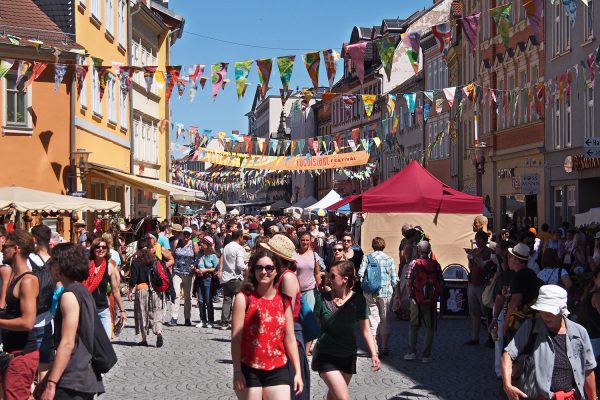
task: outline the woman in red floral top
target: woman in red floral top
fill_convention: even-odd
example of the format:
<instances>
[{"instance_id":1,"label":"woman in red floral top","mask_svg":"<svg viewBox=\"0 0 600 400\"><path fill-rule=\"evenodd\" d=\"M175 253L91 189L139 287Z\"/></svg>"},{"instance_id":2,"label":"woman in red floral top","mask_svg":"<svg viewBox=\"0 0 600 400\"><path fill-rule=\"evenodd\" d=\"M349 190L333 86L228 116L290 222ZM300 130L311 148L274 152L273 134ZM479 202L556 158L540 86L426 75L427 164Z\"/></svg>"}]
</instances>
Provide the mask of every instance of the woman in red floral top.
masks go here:
<instances>
[{"instance_id":1,"label":"woman in red floral top","mask_svg":"<svg viewBox=\"0 0 600 400\"><path fill-rule=\"evenodd\" d=\"M285 295L280 294L276 288L278 260L275 254L265 249L258 249L249 261L250 267L239 293L235 296L232 318L232 338L231 345L234 370L233 385L238 399L252 400L269 399L290 399L290 384L298 395L302 392L303 386L300 370L299 356L294 333L294 324L290 299ZM291 383L287 367L288 357L294 367L295 375Z\"/></svg>"}]
</instances>

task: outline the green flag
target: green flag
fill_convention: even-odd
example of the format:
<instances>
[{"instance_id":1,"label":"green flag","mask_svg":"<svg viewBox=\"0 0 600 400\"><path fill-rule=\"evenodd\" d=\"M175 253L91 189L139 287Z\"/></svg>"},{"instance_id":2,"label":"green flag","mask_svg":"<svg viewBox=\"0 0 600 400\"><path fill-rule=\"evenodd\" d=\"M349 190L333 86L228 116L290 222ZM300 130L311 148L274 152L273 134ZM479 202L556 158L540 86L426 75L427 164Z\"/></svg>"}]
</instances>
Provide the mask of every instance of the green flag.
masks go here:
<instances>
[{"instance_id":1,"label":"green flag","mask_svg":"<svg viewBox=\"0 0 600 400\"><path fill-rule=\"evenodd\" d=\"M253 61L249 60L247 61L234 62L235 76L237 93L238 97L238 101L242 96L243 97L246 89L247 83L246 83Z\"/></svg>"},{"instance_id":2,"label":"green flag","mask_svg":"<svg viewBox=\"0 0 600 400\"><path fill-rule=\"evenodd\" d=\"M392 63L396 47L396 40L391 37L384 37L380 40L376 40L376 44L382 64L383 64L384 70L389 81L391 77Z\"/></svg>"},{"instance_id":3,"label":"green flag","mask_svg":"<svg viewBox=\"0 0 600 400\"><path fill-rule=\"evenodd\" d=\"M277 58L277 62L280 74L283 90L287 92L293 69L295 60L295 55L289 56L283 56Z\"/></svg>"},{"instance_id":4,"label":"green flag","mask_svg":"<svg viewBox=\"0 0 600 400\"><path fill-rule=\"evenodd\" d=\"M508 4L498 7L491 9L490 11L494 20L496 24L505 48L509 48L509 29L510 27L509 22L512 3L508 3Z\"/></svg>"},{"instance_id":5,"label":"green flag","mask_svg":"<svg viewBox=\"0 0 600 400\"><path fill-rule=\"evenodd\" d=\"M0 79L5 76L12 67L14 63L14 60L8 59L4 59L0 60Z\"/></svg>"}]
</instances>

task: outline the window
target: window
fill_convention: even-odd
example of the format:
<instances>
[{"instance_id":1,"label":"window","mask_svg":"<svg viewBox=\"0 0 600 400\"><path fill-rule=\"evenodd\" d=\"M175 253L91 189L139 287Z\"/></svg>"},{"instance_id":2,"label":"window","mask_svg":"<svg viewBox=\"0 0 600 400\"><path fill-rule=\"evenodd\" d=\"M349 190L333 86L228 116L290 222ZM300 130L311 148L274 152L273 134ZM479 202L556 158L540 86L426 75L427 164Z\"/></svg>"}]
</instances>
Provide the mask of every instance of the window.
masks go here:
<instances>
[{"instance_id":1,"label":"window","mask_svg":"<svg viewBox=\"0 0 600 400\"><path fill-rule=\"evenodd\" d=\"M532 104L536 105L535 104L535 103L537 96L537 92L536 94L537 89L535 85L538 83L539 77L539 69L538 65L532 65L531 68L531 74L532 92L533 100ZM535 121L539 119L539 115L537 114L536 107L532 107L530 112L531 114L531 121ZM541 107L545 107L544 103Z\"/></svg>"},{"instance_id":2,"label":"window","mask_svg":"<svg viewBox=\"0 0 600 400\"><path fill-rule=\"evenodd\" d=\"M503 130L504 128L505 113L504 108L504 81L501 77L498 80L498 90L496 94L497 103L498 121L498 130Z\"/></svg>"},{"instance_id":3,"label":"window","mask_svg":"<svg viewBox=\"0 0 600 400\"><path fill-rule=\"evenodd\" d=\"M120 125L122 130L128 130L128 94L124 93L121 91L119 91L120 105L120 112L119 110L120 118Z\"/></svg>"},{"instance_id":4,"label":"window","mask_svg":"<svg viewBox=\"0 0 600 400\"><path fill-rule=\"evenodd\" d=\"M514 75L509 75L508 80L508 88L510 97L508 103L508 127L515 127L515 106L516 96L512 94L515 87L515 79Z\"/></svg>"},{"instance_id":5,"label":"window","mask_svg":"<svg viewBox=\"0 0 600 400\"><path fill-rule=\"evenodd\" d=\"M553 41L554 49L553 54L556 56L570 50L571 34L571 30L572 28L571 23L564 9L563 5L557 2L553 8L554 14L553 16L554 20Z\"/></svg>"},{"instance_id":6,"label":"window","mask_svg":"<svg viewBox=\"0 0 600 400\"><path fill-rule=\"evenodd\" d=\"M554 225L559 226L563 221L563 187L555 187L554 190Z\"/></svg>"},{"instance_id":7,"label":"window","mask_svg":"<svg viewBox=\"0 0 600 400\"><path fill-rule=\"evenodd\" d=\"M594 129L594 86L593 82L586 84L585 99L585 127L585 137L587 138L595 136Z\"/></svg>"},{"instance_id":8,"label":"window","mask_svg":"<svg viewBox=\"0 0 600 400\"><path fill-rule=\"evenodd\" d=\"M528 89L525 87L528 86L527 75L526 71L520 71L520 87L523 89L520 89L520 94L519 99L520 103L519 114L519 123L524 125L527 121L527 111L529 103Z\"/></svg>"},{"instance_id":9,"label":"window","mask_svg":"<svg viewBox=\"0 0 600 400\"><path fill-rule=\"evenodd\" d=\"M565 125L564 134L565 134L564 141L564 147L571 147L572 132L571 127L572 123L571 118L571 96L565 96L563 107L564 107L565 115L564 121Z\"/></svg>"},{"instance_id":10,"label":"window","mask_svg":"<svg viewBox=\"0 0 600 400\"><path fill-rule=\"evenodd\" d=\"M553 53L556 57L556 55L560 54L561 50L560 40L561 32L560 26L561 18L561 14L562 9L560 4L554 4L553 9L554 26L553 33Z\"/></svg>"},{"instance_id":11,"label":"window","mask_svg":"<svg viewBox=\"0 0 600 400\"><path fill-rule=\"evenodd\" d=\"M3 117L5 129L12 128L29 130L33 128L30 112L30 107L32 103L32 96L33 86L29 86L26 92L22 90L24 85L28 78L28 76L23 77L17 88L15 87L16 79L16 74L6 74L3 80L3 100L4 98Z\"/></svg>"},{"instance_id":12,"label":"window","mask_svg":"<svg viewBox=\"0 0 600 400\"><path fill-rule=\"evenodd\" d=\"M593 1L589 1L587 7L583 7L584 9L584 39L589 40L593 39L594 35L593 28L593 16L594 10Z\"/></svg>"},{"instance_id":13,"label":"window","mask_svg":"<svg viewBox=\"0 0 600 400\"><path fill-rule=\"evenodd\" d=\"M108 73L106 80L106 92L108 112L108 116L109 122L115 125L117 124L117 99L116 78L112 73Z\"/></svg>"},{"instance_id":14,"label":"window","mask_svg":"<svg viewBox=\"0 0 600 400\"><path fill-rule=\"evenodd\" d=\"M102 116L102 106L100 96L100 90L99 77L98 70L92 66L92 89L93 105L92 109L94 113L99 116Z\"/></svg>"},{"instance_id":15,"label":"window","mask_svg":"<svg viewBox=\"0 0 600 400\"><path fill-rule=\"evenodd\" d=\"M91 16L97 20L101 22L102 20L101 0L91 0Z\"/></svg>"},{"instance_id":16,"label":"window","mask_svg":"<svg viewBox=\"0 0 600 400\"><path fill-rule=\"evenodd\" d=\"M554 142L554 146L557 150L561 148L561 138L560 134L561 130L560 105L560 102L557 96L554 102L554 122L552 127L553 131Z\"/></svg>"},{"instance_id":17,"label":"window","mask_svg":"<svg viewBox=\"0 0 600 400\"><path fill-rule=\"evenodd\" d=\"M118 43L124 48L126 48L127 40L127 28L126 24L127 12L127 0L119 0L118 7L118 14L117 18L118 26ZM133 64L136 65L138 64Z\"/></svg>"},{"instance_id":18,"label":"window","mask_svg":"<svg viewBox=\"0 0 600 400\"><path fill-rule=\"evenodd\" d=\"M114 36L114 21L115 17L114 8L114 1L116 0L105 0L105 14L106 19L105 22L106 32L108 33L112 36Z\"/></svg>"},{"instance_id":19,"label":"window","mask_svg":"<svg viewBox=\"0 0 600 400\"><path fill-rule=\"evenodd\" d=\"M83 109L87 109L87 100L88 92L87 88L89 84L90 80L89 75L89 69L87 75L86 73L86 78L83 82L83 83L79 97L80 101L80 104ZM81 65L85 65L85 58L81 56L78 56L78 61Z\"/></svg>"}]
</instances>

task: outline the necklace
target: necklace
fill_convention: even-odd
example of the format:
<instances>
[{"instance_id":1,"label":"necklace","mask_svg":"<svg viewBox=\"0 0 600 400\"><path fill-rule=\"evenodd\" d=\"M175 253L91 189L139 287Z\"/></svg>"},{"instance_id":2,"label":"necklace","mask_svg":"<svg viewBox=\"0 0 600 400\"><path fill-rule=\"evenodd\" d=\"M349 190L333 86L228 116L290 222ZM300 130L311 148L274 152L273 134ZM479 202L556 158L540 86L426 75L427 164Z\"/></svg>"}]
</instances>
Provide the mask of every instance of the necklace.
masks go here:
<instances>
[{"instance_id":1,"label":"necklace","mask_svg":"<svg viewBox=\"0 0 600 400\"><path fill-rule=\"evenodd\" d=\"M343 296L337 296L337 294L334 298L334 301L336 305L340 306L345 303L350 294L350 292L346 293L345 290L342 295Z\"/></svg>"}]
</instances>

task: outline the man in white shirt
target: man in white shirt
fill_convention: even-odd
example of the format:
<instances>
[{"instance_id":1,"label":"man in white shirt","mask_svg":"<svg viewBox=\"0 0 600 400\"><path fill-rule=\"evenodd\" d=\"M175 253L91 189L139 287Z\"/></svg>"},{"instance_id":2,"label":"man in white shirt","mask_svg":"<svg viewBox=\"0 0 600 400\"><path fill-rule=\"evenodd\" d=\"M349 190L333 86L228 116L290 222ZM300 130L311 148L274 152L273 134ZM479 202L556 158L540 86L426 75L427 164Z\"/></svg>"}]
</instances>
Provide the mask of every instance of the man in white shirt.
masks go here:
<instances>
[{"instance_id":1,"label":"man in white shirt","mask_svg":"<svg viewBox=\"0 0 600 400\"><path fill-rule=\"evenodd\" d=\"M224 247L221 259L219 265L218 275L223 291L223 303L221 319L221 329L229 329L230 325L232 302L233 298L239 290L243 277L243 273L247 268L246 251L243 247L246 241L242 230L236 230L231 235L231 242Z\"/></svg>"}]
</instances>

